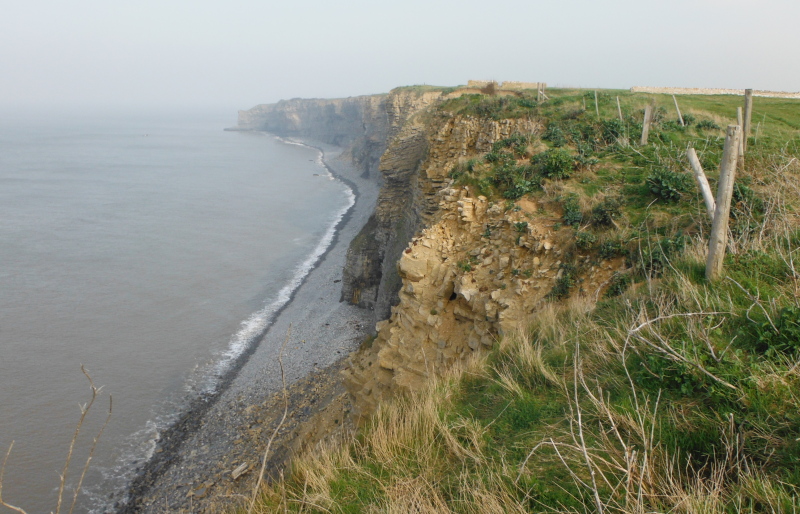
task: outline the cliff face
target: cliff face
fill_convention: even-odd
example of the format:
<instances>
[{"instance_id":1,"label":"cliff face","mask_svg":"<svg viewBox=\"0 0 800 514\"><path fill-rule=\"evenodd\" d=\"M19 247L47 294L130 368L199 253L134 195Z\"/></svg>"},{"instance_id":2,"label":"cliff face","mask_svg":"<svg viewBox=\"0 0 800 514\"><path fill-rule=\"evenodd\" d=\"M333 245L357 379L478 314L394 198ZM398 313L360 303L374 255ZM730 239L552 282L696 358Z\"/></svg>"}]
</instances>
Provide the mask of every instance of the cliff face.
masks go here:
<instances>
[{"instance_id":1,"label":"cliff face","mask_svg":"<svg viewBox=\"0 0 800 514\"><path fill-rule=\"evenodd\" d=\"M416 235L398 230L393 245L401 245L398 258L385 259L382 287L389 291L396 281L399 292L389 318L377 324L377 336L370 346L353 355L344 375L346 387L353 401L354 414L362 419L372 413L380 402L397 391L420 388L431 377L441 373L483 348L491 347L498 336L518 330L528 315L539 307L564 273L561 264L589 263L589 258L576 253L572 231L558 230L562 220L561 213L523 198L511 208L472 194L468 188L453 188L447 174L457 162L490 151L493 143L517 133L535 134L543 130L537 121L521 119L495 121L441 114L439 118L427 120L427 154L418 164L409 188L401 198L390 197L378 206L375 217L399 224L398 212L403 212L425 229ZM584 270L575 280L580 281L585 294L596 299L609 282L613 273L625 267L620 258ZM421 155L411 150L423 144L408 145L401 136L388 149L381 161L383 173L413 168L409 161ZM422 137L413 125L408 128L418 141ZM404 211L395 207L404 202L411 206Z\"/></svg>"},{"instance_id":2,"label":"cliff face","mask_svg":"<svg viewBox=\"0 0 800 514\"><path fill-rule=\"evenodd\" d=\"M239 113L238 130L265 130L282 136L308 138L348 148L345 155L368 176L380 171L383 182L376 212L352 244L348 255L343 278L342 299L375 311L375 321L388 317L390 304L395 303L399 282L395 264L408 240L421 226L420 210L416 204L419 193L416 172L427 151L428 141L427 124L414 118L416 114L441 98L441 92L399 88L385 95L362 96L343 99L295 99L256 107ZM393 152L385 152L390 146Z\"/></svg>"},{"instance_id":3,"label":"cliff face","mask_svg":"<svg viewBox=\"0 0 800 514\"><path fill-rule=\"evenodd\" d=\"M389 131L390 123L386 110L387 95L372 95L338 99L300 99L284 100L277 103L260 105L248 110L239 112L237 130L264 130L281 136L308 138L330 144L349 148L352 161L367 174L376 170L378 161L385 149Z\"/></svg>"},{"instance_id":4,"label":"cliff face","mask_svg":"<svg viewBox=\"0 0 800 514\"><path fill-rule=\"evenodd\" d=\"M536 125L527 120L482 121L472 118L452 118L421 111L418 116L411 116L392 139L380 162L380 170L385 181L378 202L374 216L351 247L344 276L342 299L375 311L376 321L387 318L393 305L399 302L398 293L401 283L396 264L411 237L430 223L440 206L436 194L448 181L447 173L459 160L475 153L488 151L494 141L507 137L515 132L531 132Z\"/></svg>"},{"instance_id":5,"label":"cliff face","mask_svg":"<svg viewBox=\"0 0 800 514\"><path fill-rule=\"evenodd\" d=\"M400 390L416 388L479 349L491 346L499 334L513 332L529 313L538 308L563 273L561 263L575 258L572 232L556 230L562 215L526 199L518 201L513 209L472 194L468 188L454 189L448 172L458 163L490 151L493 143L517 133L538 134L543 126L528 118L497 120L454 115L429 107L441 98L440 93L398 90L386 95L338 100L293 100L240 113L240 125L292 136L309 137L335 144L351 144L350 157L368 172L380 170L383 183L374 215L350 245L343 277L342 299L374 311L378 334L372 344L353 355L343 375L356 418L369 416L381 400ZM621 260L587 270L578 278L587 294L598 296L615 270L622 266Z\"/></svg>"}]
</instances>

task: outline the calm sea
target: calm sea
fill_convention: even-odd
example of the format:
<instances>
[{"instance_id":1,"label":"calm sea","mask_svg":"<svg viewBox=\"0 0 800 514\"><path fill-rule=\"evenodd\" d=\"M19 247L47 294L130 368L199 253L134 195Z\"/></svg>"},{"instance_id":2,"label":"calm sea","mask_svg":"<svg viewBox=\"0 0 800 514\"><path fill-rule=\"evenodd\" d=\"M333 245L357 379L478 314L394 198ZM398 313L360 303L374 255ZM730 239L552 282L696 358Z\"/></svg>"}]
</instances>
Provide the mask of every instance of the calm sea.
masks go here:
<instances>
[{"instance_id":1,"label":"calm sea","mask_svg":"<svg viewBox=\"0 0 800 514\"><path fill-rule=\"evenodd\" d=\"M104 499L116 488L120 488L153 449L157 430L172 419L190 395L215 388L215 379L265 326L330 240L334 224L353 201L351 190L328 175L314 149L282 142L266 134L225 132L221 128L235 124L233 113L134 113L109 114L0 113L0 449L3 455L14 440L3 483L3 499L30 512L54 511L60 476L83 404L90 399L89 382L80 369L83 363L97 386L103 387L82 428L70 466L64 500L68 508L91 444L108 411L109 394L113 396L113 413L96 449L77 511L102 508Z\"/></svg>"}]
</instances>

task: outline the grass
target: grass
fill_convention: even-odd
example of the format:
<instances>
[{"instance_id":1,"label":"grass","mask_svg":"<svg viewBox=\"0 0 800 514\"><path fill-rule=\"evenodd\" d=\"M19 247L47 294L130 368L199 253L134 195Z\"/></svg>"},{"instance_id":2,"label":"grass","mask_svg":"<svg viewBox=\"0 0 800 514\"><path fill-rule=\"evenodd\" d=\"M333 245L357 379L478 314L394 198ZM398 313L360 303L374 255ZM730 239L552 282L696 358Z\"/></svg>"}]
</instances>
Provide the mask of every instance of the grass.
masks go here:
<instances>
[{"instance_id":1,"label":"grass","mask_svg":"<svg viewBox=\"0 0 800 514\"><path fill-rule=\"evenodd\" d=\"M731 238L723 279L709 283L704 277L708 224L696 191L678 191L668 201L653 194L645 180L654 168L681 174L684 145L692 143L710 164L722 149L712 129L678 128L663 117L653 131L653 145L641 148L603 137L603 122L594 118L593 93L549 90L552 100L530 111L545 122L562 124L563 144L531 151L537 141L502 144L492 152L509 155L490 162L478 157L458 169L457 180L480 185L498 201L505 190L492 180L498 162L511 170L547 148L562 148L578 156L580 144L592 143L596 164L585 164L569 178L546 179L526 194L559 213L567 202L576 226L567 225L593 263L624 254L629 268L599 301L576 294L566 282L529 320L518 334L506 334L490 352L475 357L433 379L425 389L384 402L366 427L353 438L319 447L297 458L287 477L263 489L257 512L608 512L621 513L674 512L689 513L796 512L800 507L800 195L797 132L791 120L800 120L800 102L756 100L756 110L775 122L763 126L746 159L734 208ZM726 112L739 101L729 97L680 97L682 111L724 125ZM619 93L624 112L635 111L656 96ZM614 95L600 95L600 116L617 115ZM444 102L442 106L468 116L473 99ZM635 129L634 115L615 129ZM673 108L671 96L655 99Z\"/></svg>"}]
</instances>

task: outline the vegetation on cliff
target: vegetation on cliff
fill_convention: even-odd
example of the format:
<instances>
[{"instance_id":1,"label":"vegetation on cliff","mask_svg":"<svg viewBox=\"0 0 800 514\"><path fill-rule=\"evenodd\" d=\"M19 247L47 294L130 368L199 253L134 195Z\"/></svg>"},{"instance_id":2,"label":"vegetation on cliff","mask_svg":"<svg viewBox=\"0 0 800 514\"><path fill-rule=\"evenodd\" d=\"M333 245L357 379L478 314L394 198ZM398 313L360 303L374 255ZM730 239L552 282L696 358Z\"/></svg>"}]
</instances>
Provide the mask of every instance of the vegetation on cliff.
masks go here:
<instances>
[{"instance_id":1,"label":"vegetation on cliff","mask_svg":"<svg viewBox=\"0 0 800 514\"><path fill-rule=\"evenodd\" d=\"M503 335L489 352L480 353L428 382L427 387L384 402L357 436L316 448L295 460L289 475L263 491L261 511L358 512L791 512L800 509L800 255L800 102L758 98L754 118L756 126L737 180L724 278L710 283L703 277L709 221L685 160L686 145L693 145L714 186L724 140L721 127L733 122L738 97L680 97L685 126L671 118L672 97L602 92L596 109L594 92L549 91L551 100L540 103L530 98L466 95L443 102L436 112L440 117L467 116L501 119L529 117L544 126L540 133L518 134L496 141L489 152L464 157L449 173L456 182L513 211L522 197L540 206L543 216L558 213L557 232L573 236L551 293L517 333ZM580 285L586 270L620 256L627 260L627 272L614 274L601 297L586 294ZM655 100L657 112L649 146L632 144L641 132L642 107ZM616 95L620 97L622 120L617 111Z\"/></svg>"}]
</instances>

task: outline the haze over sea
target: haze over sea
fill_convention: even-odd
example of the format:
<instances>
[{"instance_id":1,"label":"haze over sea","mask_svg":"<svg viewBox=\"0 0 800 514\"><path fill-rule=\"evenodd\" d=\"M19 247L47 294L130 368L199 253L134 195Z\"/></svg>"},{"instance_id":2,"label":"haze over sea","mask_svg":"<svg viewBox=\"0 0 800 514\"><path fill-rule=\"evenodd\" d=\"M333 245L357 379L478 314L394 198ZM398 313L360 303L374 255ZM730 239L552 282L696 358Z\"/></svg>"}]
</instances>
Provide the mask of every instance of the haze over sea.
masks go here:
<instances>
[{"instance_id":1,"label":"haze over sea","mask_svg":"<svg viewBox=\"0 0 800 514\"><path fill-rule=\"evenodd\" d=\"M54 510L59 477L80 412L79 404L88 401L91 392L79 366L84 364L103 394L85 423L72 464L68 486L76 483L92 440L105 418L109 394L113 395L113 414L95 452L80 509L101 508L108 494L121 487L152 449L157 429L175 416L189 396L214 387L214 379L264 326L330 240L335 223L353 201L350 189L328 175L315 149L286 143L266 134L223 132L221 128L235 124L231 112L143 112L110 114L5 112L0 117L0 451L15 441L4 478L3 499L34 513Z\"/></svg>"}]
</instances>

